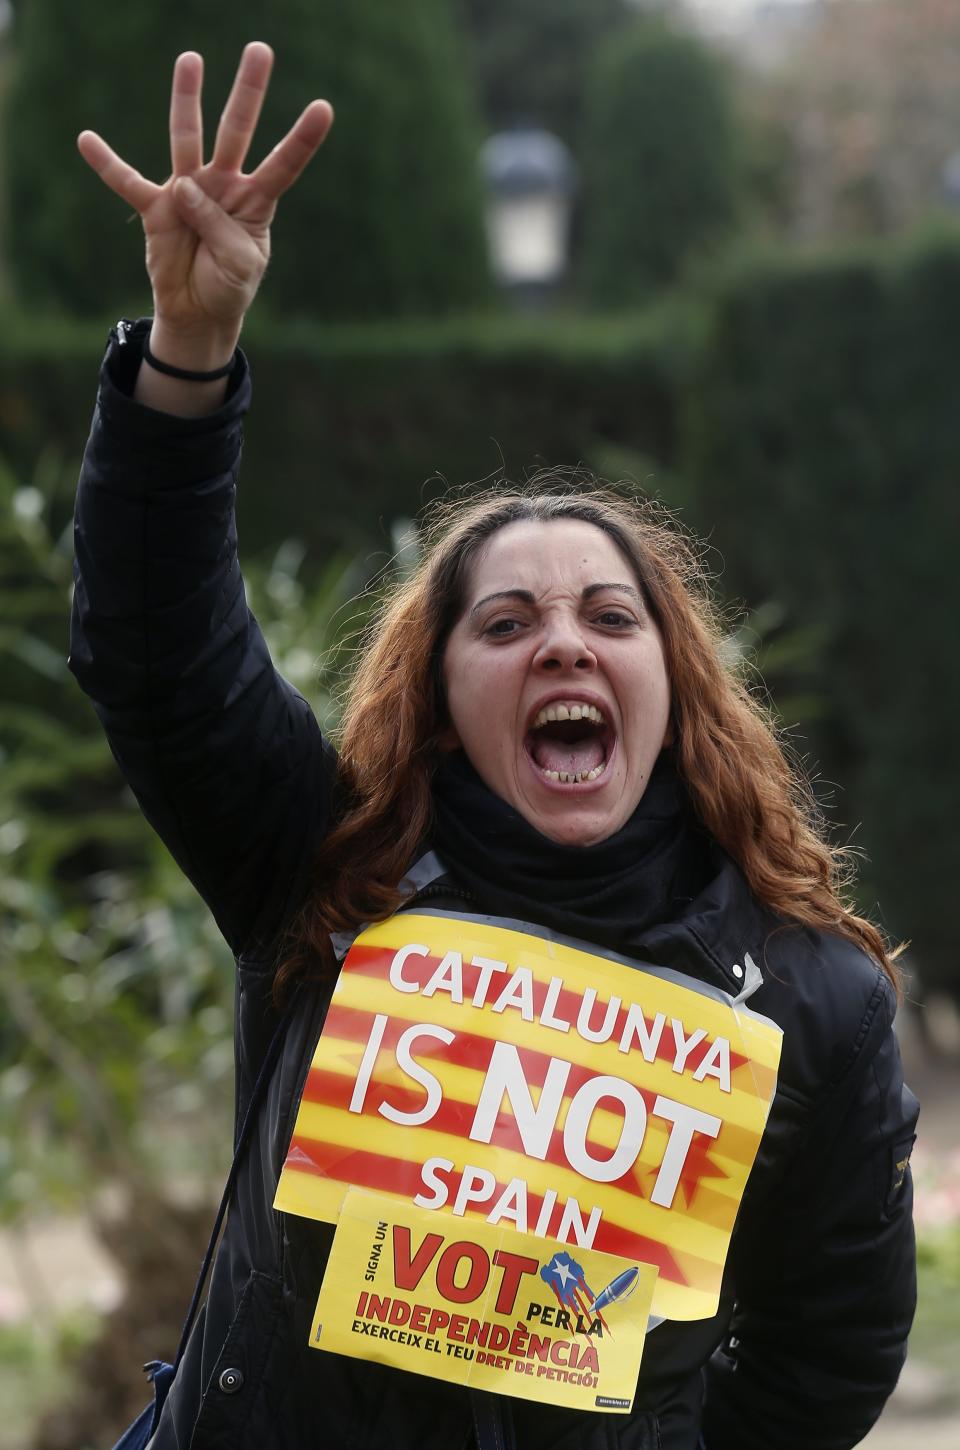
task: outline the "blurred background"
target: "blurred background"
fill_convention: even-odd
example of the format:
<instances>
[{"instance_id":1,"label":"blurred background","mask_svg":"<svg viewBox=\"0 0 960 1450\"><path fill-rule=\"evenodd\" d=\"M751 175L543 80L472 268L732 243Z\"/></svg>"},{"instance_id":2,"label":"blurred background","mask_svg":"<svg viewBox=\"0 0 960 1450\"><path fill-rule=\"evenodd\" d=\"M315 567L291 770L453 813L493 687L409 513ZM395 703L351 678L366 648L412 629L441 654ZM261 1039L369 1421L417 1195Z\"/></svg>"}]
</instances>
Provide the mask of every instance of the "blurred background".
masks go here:
<instances>
[{"instance_id":1,"label":"blurred background","mask_svg":"<svg viewBox=\"0 0 960 1450\"><path fill-rule=\"evenodd\" d=\"M730 605L730 648L755 664L838 838L861 853L859 905L907 947L908 997L898 1023L910 1079L925 1105L916 1163L923 1292L908 1373L869 1445L959 1445L960 1131L952 1105L960 1079L960 975L953 918L960 814L957 541L960 440L954 358L960 333L960 0L270 0L131 0L118 11L61 0L0 1L0 1350L1 1450L85 1450L106 1445L147 1398L140 1362L171 1353L229 1157L233 1091L231 963L207 913L142 823L66 665L71 499L107 326L149 310L139 228L76 157L74 136L96 128L148 176L164 176L169 70L181 48L204 52L210 135L244 41L267 39L279 58L259 137L267 148L315 94L331 98L338 122L321 156L280 210L271 269L244 339L256 379L238 518L250 598L283 670L335 728L338 666L363 609L351 602L373 573L417 546L411 517L447 486L551 464L582 465L660 497L708 541L719 592Z\"/></svg>"}]
</instances>

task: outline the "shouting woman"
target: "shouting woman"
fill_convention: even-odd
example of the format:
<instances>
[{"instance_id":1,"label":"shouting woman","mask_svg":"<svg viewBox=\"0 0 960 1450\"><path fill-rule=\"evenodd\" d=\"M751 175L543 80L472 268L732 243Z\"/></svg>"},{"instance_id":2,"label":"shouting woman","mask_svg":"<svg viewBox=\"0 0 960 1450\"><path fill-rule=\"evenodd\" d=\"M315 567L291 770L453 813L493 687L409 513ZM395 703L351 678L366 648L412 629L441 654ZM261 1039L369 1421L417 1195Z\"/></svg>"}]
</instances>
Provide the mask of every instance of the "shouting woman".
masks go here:
<instances>
[{"instance_id":1,"label":"shouting woman","mask_svg":"<svg viewBox=\"0 0 960 1450\"><path fill-rule=\"evenodd\" d=\"M451 504L425 527L422 563L386 600L360 654L336 747L322 738L305 702L274 670L238 573L233 506L250 375L237 340L268 260L273 211L322 143L333 117L317 100L253 172L243 172L273 60L267 46L247 46L208 161L203 158L200 55L177 59L170 117L171 177L147 181L90 131L78 138L84 160L143 220L154 316L111 333L78 494L72 670L95 704L117 759L146 815L208 903L237 959L238 1148L208 1288L173 1366L156 1370L158 1398L127 1441L164 1450L515 1446L522 1450L847 1450L865 1435L898 1378L916 1294L908 1166L917 1106L903 1085L894 1035L897 977L882 935L843 898L840 865L762 710L729 667L694 550L649 507L607 490L540 481ZM576 1355L567 1347L528 1394L505 1377L501 1394L389 1357L389 1328L337 1353L315 1348L315 1312L335 1231L321 1213L298 1212L288 1183L328 1173L303 1122L329 1089L331 1113L355 1111L355 1152L341 1146L340 1190L379 1188L377 1203L427 1207L440 1234L486 1220L543 1241L560 1300L573 1265L595 1248L621 1254L618 1274L579 1299L593 1344L622 1286L656 1278L638 1371L622 1400L568 1399ZM317 1070L326 1044L347 1018L336 982L355 981L366 931L401 942L374 994L347 1078ZM778 1068L686 1024L682 1007L640 1008L668 993L777 1039ZM477 1062L457 1061L444 1013L475 1012L473 1044L501 1086L459 1118L442 1092L468 1094ZM391 1155L393 1126L433 1120L443 1144L411 1190ZM388 1042L390 992L404 994L407 1051L372 1119L366 1102ZM567 961L590 1011L569 1012L569 979L476 953L485 940L523 942L523 961ZM636 1082L589 1066L603 1049L639 1064ZM517 1339L539 1354L557 1302ZM460 1139L472 1155L499 1148L498 1168L455 1158ZM619 1237L611 1237L597 1202L615 1204ZM579 1175L595 1199L557 1195Z\"/></svg>"}]
</instances>

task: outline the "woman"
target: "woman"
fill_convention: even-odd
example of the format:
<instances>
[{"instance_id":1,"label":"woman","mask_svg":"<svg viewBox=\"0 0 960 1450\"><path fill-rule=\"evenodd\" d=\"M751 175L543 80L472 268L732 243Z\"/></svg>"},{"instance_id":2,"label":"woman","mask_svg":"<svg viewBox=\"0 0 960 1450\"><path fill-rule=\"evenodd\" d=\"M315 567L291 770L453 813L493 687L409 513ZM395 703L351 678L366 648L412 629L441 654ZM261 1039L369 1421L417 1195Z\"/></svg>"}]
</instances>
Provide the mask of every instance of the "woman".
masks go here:
<instances>
[{"instance_id":1,"label":"woman","mask_svg":"<svg viewBox=\"0 0 960 1450\"><path fill-rule=\"evenodd\" d=\"M246 48L209 163L202 164L200 56L185 53L175 67L171 113L172 176L161 186L145 181L89 131L78 140L84 159L143 217L155 317L113 331L79 490L72 669L97 706L117 758L149 818L207 900L238 959L238 1107L242 1116L276 1028L278 1001L293 1001L244 1152L208 1294L150 1442L155 1447L418 1446L603 1447L730 1450L842 1450L857 1443L878 1415L902 1364L915 1289L908 1166L917 1107L902 1083L894 1034L895 973L879 933L841 903L835 865L761 711L723 664L718 631L690 550L649 512L609 495L541 490L455 506L437 526L420 571L389 601L367 645L349 699L338 759L300 698L275 672L242 596L231 505L249 379L236 340L266 263L274 205L323 141L332 113L316 101L250 177L241 173L273 62L266 45ZM333 1230L272 1208L275 1191L342 947L366 923L428 900L465 920L493 916L559 934L653 971L677 972L731 1002L755 987L750 1005L784 1031L777 1093L738 1214L716 1314L650 1329L630 1414L593 1413L486 1395L365 1360L312 1352L307 1340Z\"/></svg>"}]
</instances>

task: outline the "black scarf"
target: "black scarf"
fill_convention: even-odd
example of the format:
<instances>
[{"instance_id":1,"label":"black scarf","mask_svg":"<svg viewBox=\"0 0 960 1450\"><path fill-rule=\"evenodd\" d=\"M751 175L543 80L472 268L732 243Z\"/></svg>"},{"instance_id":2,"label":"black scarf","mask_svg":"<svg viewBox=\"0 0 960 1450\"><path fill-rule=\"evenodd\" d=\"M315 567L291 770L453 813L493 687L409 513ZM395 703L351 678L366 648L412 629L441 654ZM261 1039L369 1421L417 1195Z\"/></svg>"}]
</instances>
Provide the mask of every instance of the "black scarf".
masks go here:
<instances>
[{"instance_id":1,"label":"black scarf","mask_svg":"<svg viewBox=\"0 0 960 1450\"><path fill-rule=\"evenodd\" d=\"M647 928L673 919L706 883L709 873L707 837L695 823L686 793L667 755L660 756L637 810L618 832L597 844L584 847L556 843L536 830L522 815L488 789L461 750L443 759L434 780L435 827L432 842L443 860L490 914L537 922L564 934L625 951L637 944Z\"/></svg>"}]
</instances>

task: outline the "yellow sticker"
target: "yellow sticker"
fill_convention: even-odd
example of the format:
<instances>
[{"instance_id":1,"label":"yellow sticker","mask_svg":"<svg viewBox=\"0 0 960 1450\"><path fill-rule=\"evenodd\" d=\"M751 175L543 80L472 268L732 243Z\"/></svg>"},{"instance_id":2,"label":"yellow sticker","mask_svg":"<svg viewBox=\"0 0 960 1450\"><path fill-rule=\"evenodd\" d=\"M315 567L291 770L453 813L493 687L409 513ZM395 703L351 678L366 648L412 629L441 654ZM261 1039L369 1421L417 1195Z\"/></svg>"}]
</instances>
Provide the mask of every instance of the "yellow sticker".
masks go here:
<instances>
[{"instance_id":1,"label":"yellow sticker","mask_svg":"<svg viewBox=\"0 0 960 1450\"><path fill-rule=\"evenodd\" d=\"M476 1388L583 1410L628 1411L632 1406L657 1270L590 1249L570 1249L515 1230L402 1205L395 1198L351 1190L344 1200L311 1331L311 1346Z\"/></svg>"},{"instance_id":2,"label":"yellow sticker","mask_svg":"<svg viewBox=\"0 0 960 1450\"><path fill-rule=\"evenodd\" d=\"M393 1196L397 1202L454 1214L472 1231L477 1222L653 1265L658 1271L653 1312L668 1319L698 1319L715 1314L731 1232L774 1094L781 1042L778 1026L689 977L643 968L481 918L403 912L361 933L344 962L306 1082L274 1206L285 1212L336 1222L350 1186Z\"/></svg>"}]
</instances>

